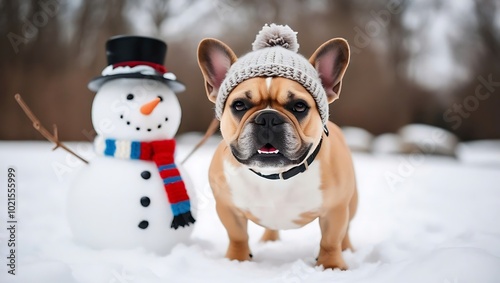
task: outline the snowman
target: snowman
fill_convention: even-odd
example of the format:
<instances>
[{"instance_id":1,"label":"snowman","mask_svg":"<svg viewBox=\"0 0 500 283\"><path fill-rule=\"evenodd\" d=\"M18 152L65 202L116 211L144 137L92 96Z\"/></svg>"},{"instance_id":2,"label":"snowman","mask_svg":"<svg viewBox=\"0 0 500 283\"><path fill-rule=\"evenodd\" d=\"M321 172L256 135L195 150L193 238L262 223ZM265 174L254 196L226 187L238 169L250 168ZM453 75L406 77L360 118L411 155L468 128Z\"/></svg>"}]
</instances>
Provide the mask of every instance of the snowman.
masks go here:
<instances>
[{"instance_id":1,"label":"snowman","mask_svg":"<svg viewBox=\"0 0 500 283\"><path fill-rule=\"evenodd\" d=\"M109 39L106 44L108 65L103 71L101 76L94 79L88 85L90 90L97 92L92 107L92 122L97 134L94 143L96 156L76 177L68 195L68 217L70 226L77 241L92 247L101 249L110 248L123 249L139 247L161 254L169 252L174 245L188 240L192 231L195 220L191 212L194 193L174 159L175 149L174 137L179 127L181 116L181 109L175 93L183 91L185 87L163 65L167 47L164 42L152 38L133 36L120 36Z\"/></svg>"}]
</instances>

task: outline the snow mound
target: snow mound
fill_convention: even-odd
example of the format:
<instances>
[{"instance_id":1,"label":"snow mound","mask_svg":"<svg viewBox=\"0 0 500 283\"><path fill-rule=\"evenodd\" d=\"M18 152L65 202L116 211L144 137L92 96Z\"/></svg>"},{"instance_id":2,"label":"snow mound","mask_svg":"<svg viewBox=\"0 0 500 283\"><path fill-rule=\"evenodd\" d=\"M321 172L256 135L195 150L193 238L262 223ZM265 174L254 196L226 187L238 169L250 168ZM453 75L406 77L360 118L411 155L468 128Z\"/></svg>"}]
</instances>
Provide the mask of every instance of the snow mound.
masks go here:
<instances>
[{"instance_id":1,"label":"snow mound","mask_svg":"<svg viewBox=\"0 0 500 283\"><path fill-rule=\"evenodd\" d=\"M459 141L455 135L443 129L429 125L419 124L410 124L401 128L398 132L401 137L405 151L405 153L418 153L442 155L453 156L455 155L455 150Z\"/></svg>"},{"instance_id":2,"label":"snow mound","mask_svg":"<svg viewBox=\"0 0 500 283\"><path fill-rule=\"evenodd\" d=\"M500 140L483 140L479 141L466 142L460 143L457 149L457 158L461 161L465 163L480 165L493 165L500 166Z\"/></svg>"},{"instance_id":3,"label":"snow mound","mask_svg":"<svg viewBox=\"0 0 500 283\"><path fill-rule=\"evenodd\" d=\"M374 137L371 133L364 129L357 127L342 127L342 131L344 135L347 144L352 151L367 152L371 152L372 141Z\"/></svg>"},{"instance_id":4,"label":"snow mound","mask_svg":"<svg viewBox=\"0 0 500 283\"><path fill-rule=\"evenodd\" d=\"M400 136L396 134L392 133L386 133L378 136L374 139L372 146L372 151L375 153L385 154L402 153L405 151L404 145L402 140Z\"/></svg>"}]
</instances>

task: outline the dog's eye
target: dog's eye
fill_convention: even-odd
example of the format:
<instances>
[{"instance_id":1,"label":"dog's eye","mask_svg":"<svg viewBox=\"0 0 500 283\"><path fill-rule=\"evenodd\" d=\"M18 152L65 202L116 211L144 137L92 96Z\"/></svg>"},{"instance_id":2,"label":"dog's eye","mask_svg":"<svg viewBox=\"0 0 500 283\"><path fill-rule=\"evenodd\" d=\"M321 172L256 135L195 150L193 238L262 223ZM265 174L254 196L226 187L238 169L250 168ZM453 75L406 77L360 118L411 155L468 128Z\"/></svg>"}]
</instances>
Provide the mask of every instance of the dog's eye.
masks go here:
<instances>
[{"instance_id":1,"label":"dog's eye","mask_svg":"<svg viewBox=\"0 0 500 283\"><path fill-rule=\"evenodd\" d=\"M244 102L238 100L236 101L232 104L232 108L237 111L242 111L247 110L247 108Z\"/></svg>"},{"instance_id":2,"label":"dog's eye","mask_svg":"<svg viewBox=\"0 0 500 283\"><path fill-rule=\"evenodd\" d=\"M128 94L126 97L127 100L133 100L134 99L134 95L132 94Z\"/></svg>"},{"instance_id":3,"label":"dog's eye","mask_svg":"<svg viewBox=\"0 0 500 283\"><path fill-rule=\"evenodd\" d=\"M305 103L301 102L297 102L293 107L293 111L296 112L301 113L307 110L308 106Z\"/></svg>"}]
</instances>

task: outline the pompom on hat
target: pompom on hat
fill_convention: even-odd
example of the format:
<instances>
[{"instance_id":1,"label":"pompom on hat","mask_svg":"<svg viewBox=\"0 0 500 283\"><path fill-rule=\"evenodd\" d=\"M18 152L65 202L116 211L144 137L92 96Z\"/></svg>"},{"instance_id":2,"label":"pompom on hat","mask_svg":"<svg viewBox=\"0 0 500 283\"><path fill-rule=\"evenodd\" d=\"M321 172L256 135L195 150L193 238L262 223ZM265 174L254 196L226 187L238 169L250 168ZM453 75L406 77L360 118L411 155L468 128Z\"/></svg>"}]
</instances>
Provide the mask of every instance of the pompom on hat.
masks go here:
<instances>
[{"instance_id":1,"label":"pompom on hat","mask_svg":"<svg viewBox=\"0 0 500 283\"><path fill-rule=\"evenodd\" d=\"M266 24L262 29L256 36L256 38L252 45L253 51L254 51L268 47L280 46L284 48L294 52L298 52L299 46L297 39L297 32L294 32L287 24L286 26L273 24L269 25Z\"/></svg>"},{"instance_id":2,"label":"pompom on hat","mask_svg":"<svg viewBox=\"0 0 500 283\"><path fill-rule=\"evenodd\" d=\"M254 50L239 58L230 68L219 89L216 102L216 117L220 119L224 110L224 106L230 92L239 84L245 80L256 77L282 77L293 80L299 83L312 95L316 102L323 124L327 123L329 115L328 100L320 78L314 66L303 56L297 53L299 46L297 39L297 34L287 25L266 24L257 35L255 40L252 45Z\"/></svg>"}]
</instances>

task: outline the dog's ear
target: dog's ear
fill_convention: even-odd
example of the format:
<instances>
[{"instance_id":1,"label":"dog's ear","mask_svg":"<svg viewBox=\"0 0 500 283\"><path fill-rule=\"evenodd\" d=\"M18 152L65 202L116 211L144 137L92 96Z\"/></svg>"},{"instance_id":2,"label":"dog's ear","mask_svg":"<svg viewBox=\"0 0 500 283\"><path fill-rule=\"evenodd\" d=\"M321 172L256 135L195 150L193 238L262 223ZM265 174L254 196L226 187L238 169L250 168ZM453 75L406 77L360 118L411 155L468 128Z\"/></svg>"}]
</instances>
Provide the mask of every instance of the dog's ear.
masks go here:
<instances>
[{"instance_id":1,"label":"dog's ear","mask_svg":"<svg viewBox=\"0 0 500 283\"><path fill-rule=\"evenodd\" d=\"M204 77L207 95L210 101L215 102L216 100L219 88L224 79L229 68L238 59L234 53L227 45L220 41L215 39L203 39L198 46L198 63Z\"/></svg>"},{"instance_id":2,"label":"dog's ear","mask_svg":"<svg viewBox=\"0 0 500 283\"><path fill-rule=\"evenodd\" d=\"M319 74L321 81L326 93L329 104L338 98L341 90L342 79L349 63L350 55L349 45L345 39L341 38L335 38L326 42L319 47L310 58L309 61L315 68Z\"/></svg>"}]
</instances>

